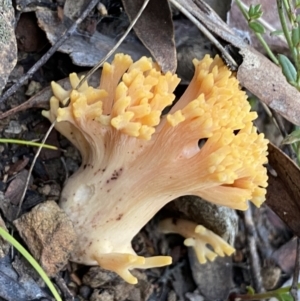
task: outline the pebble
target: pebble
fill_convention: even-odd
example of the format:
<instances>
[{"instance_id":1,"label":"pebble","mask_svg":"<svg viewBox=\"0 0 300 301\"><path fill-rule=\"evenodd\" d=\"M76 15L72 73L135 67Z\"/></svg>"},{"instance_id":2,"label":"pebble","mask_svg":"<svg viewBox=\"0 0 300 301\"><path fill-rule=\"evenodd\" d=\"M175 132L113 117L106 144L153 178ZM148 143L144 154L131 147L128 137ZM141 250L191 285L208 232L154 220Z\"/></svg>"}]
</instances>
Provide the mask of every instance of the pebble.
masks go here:
<instances>
[{"instance_id":1,"label":"pebble","mask_svg":"<svg viewBox=\"0 0 300 301\"><path fill-rule=\"evenodd\" d=\"M18 121L11 120L9 123L8 127L9 128L5 129L5 133L8 134L13 134L17 135L21 133L22 132L22 128Z\"/></svg>"}]
</instances>

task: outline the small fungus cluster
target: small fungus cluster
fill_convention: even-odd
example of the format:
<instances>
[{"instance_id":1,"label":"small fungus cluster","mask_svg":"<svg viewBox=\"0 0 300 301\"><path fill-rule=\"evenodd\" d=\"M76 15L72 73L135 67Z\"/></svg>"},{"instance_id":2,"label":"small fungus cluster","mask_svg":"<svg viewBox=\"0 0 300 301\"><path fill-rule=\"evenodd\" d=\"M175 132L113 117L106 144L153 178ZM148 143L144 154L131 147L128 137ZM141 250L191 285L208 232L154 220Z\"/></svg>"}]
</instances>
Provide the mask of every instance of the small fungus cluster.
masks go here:
<instances>
[{"instance_id":1,"label":"small fungus cluster","mask_svg":"<svg viewBox=\"0 0 300 301\"><path fill-rule=\"evenodd\" d=\"M246 95L239 87L239 82L218 56L213 59L206 55L202 61L194 60L195 74L186 91L166 115L162 117L162 111L173 104L175 97L173 92L180 80L177 76L170 73L162 74L158 66L149 58L144 57L134 63L129 55L117 54L111 64L105 62L98 88L94 88L85 83L77 89L80 80L75 73L70 75L72 90L66 91L56 83L52 83L53 96L50 101L50 110L42 113L52 122L56 120L56 129L71 141L82 155L82 166L67 181L62 193L60 204L72 220L78 236L78 242L71 259L76 262L91 265L99 264L103 268L116 272L129 283L136 283L137 279L130 273L130 269L158 267L171 264L170 256L157 256L146 258L137 255L132 248L131 241L144 225L167 203L183 195L197 195L213 203L243 210L247 209L249 199L259 207L265 199L267 180L266 168L262 165L267 162L267 141L262 134L258 134L252 122L258 115L251 111ZM179 221L176 225L170 220L161 221L160 227L163 232L175 232L184 236L186 245L194 247L201 263L215 258L216 254L222 256L231 254L235 250L215 234L203 227L187 221ZM206 244L210 245L213 250L209 249Z\"/></svg>"}]
</instances>

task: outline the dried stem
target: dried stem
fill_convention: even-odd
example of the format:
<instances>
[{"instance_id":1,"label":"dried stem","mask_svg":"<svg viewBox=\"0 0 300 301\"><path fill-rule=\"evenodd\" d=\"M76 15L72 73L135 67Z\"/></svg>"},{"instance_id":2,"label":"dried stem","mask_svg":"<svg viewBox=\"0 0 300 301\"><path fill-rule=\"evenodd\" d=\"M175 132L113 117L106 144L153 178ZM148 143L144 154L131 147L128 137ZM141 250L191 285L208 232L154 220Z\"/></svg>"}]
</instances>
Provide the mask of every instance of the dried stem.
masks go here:
<instances>
[{"instance_id":1,"label":"dried stem","mask_svg":"<svg viewBox=\"0 0 300 301\"><path fill-rule=\"evenodd\" d=\"M22 196L20 200L18 210L16 216L16 218L18 218L21 211L21 209L29 184L31 176L34 166L41 151L46 141L55 125L56 122L53 122L49 128L42 141L40 146L37 151L35 155L29 170L25 185L23 191Z\"/></svg>"}]
</instances>

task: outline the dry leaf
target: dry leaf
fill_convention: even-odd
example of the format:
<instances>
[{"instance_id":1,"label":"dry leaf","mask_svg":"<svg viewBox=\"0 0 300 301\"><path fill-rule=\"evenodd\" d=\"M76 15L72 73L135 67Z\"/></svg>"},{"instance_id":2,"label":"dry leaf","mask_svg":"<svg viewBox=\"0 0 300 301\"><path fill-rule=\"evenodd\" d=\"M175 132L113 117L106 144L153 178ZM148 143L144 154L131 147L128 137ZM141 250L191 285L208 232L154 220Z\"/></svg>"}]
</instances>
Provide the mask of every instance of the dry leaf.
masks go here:
<instances>
[{"instance_id":1,"label":"dry leaf","mask_svg":"<svg viewBox=\"0 0 300 301\"><path fill-rule=\"evenodd\" d=\"M2 90L5 86L8 78L17 61L17 47L16 40L14 32L14 10L12 6L11 1L7 0L0 0L0 50L1 48L0 57L0 95Z\"/></svg>"},{"instance_id":2,"label":"dry leaf","mask_svg":"<svg viewBox=\"0 0 300 301\"><path fill-rule=\"evenodd\" d=\"M238 49L238 51L241 56L242 62L238 68L237 77L241 84L269 106L288 120L296 125L300 125L300 93L287 82L280 69L268 59L261 54L252 47L247 44L226 24L220 18L203 0L175 0L179 3L212 32Z\"/></svg>"},{"instance_id":3,"label":"dry leaf","mask_svg":"<svg viewBox=\"0 0 300 301\"><path fill-rule=\"evenodd\" d=\"M297 239L294 238L290 240L283 245L272 253L271 258L282 271L287 277L291 276L294 270L295 266L296 255L297 247Z\"/></svg>"},{"instance_id":4,"label":"dry leaf","mask_svg":"<svg viewBox=\"0 0 300 301\"><path fill-rule=\"evenodd\" d=\"M174 37L174 32L172 19L172 15L168 1L169 0L151 0L148 4L134 27L134 29L137 35L149 51L160 66L163 72L170 71L174 73L176 70L177 65L176 52ZM135 18L143 4L145 0L122 0L126 13L131 21Z\"/></svg>"},{"instance_id":5,"label":"dry leaf","mask_svg":"<svg viewBox=\"0 0 300 301\"><path fill-rule=\"evenodd\" d=\"M93 67L95 65L113 48L117 41L116 37L110 37L102 34L96 31L91 35L77 32L70 37L59 49L59 51L69 54L74 64L81 66ZM71 23L69 22L61 22L57 13L52 11L48 8L36 8L36 14L38 21L38 25L44 30L49 41L53 45L58 39L67 29L65 23ZM135 60L138 60L142 55L150 56L146 48L131 37L128 37L116 51L128 54Z\"/></svg>"},{"instance_id":6,"label":"dry leaf","mask_svg":"<svg viewBox=\"0 0 300 301\"><path fill-rule=\"evenodd\" d=\"M9 184L9 185L6 190L5 195L5 197L9 199L12 204L17 206L19 203L22 197L23 192L26 182L28 175L28 171L25 169L23 169Z\"/></svg>"},{"instance_id":7,"label":"dry leaf","mask_svg":"<svg viewBox=\"0 0 300 301\"><path fill-rule=\"evenodd\" d=\"M300 236L300 222L299 218L300 214L300 189L299 185L300 181L300 170L296 164L278 148L270 143L269 146L269 163L278 175L276 177L271 171L269 174L269 183L267 191L267 204L288 226L299 238Z\"/></svg>"},{"instance_id":8,"label":"dry leaf","mask_svg":"<svg viewBox=\"0 0 300 301\"><path fill-rule=\"evenodd\" d=\"M42 50L48 42L43 31L38 27L34 13L22 13L18 21L16 29L16 36L18 43L18 47L19 51L26 52L38 52Z\"/></svg>"}]
</instances>

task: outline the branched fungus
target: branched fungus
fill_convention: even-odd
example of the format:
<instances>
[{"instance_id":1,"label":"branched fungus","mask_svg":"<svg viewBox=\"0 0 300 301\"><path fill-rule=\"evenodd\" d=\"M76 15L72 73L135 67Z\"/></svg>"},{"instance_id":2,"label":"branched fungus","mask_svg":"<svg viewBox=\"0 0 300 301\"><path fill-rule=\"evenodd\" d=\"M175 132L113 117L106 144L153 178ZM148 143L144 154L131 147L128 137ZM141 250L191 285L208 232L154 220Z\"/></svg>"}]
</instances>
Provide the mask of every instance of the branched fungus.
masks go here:
<instances>
[{"instance_id":1,"label":"branched fungus","mask_svg":"<svg viewBox=\"0 0 300 301\"><path fill-rule=\"evenodd\" d=\"M265 197L267 182L266 168L262 165L267 162L267 142L262 134L258 134L252 122L257 116L255 112L251 112L245 93L239 87L239 83L219 57L213 59L206 55L202 61L194 60L195 74L188 88L166 116L162 116L162 111L173 103L175 97L173 92L179 81L178 77L170 73L162 74L156 64L150 59L144 57L134 63L128 55L117 54L112 64L104 63L99 88L92 88L86 83L76 90L79 80L76 74L70 74L71 91L66 91L56 83L52 83L53 95L50 102L50 111L42 113L51 121L57 120L56 129L69 139L80 151L82 158L82 164L79 170L68 179L62 193L60 204L72 220L78 235L78 243L72 255L72 261L89 265L98 264L106 269L114 271L130 283L136 283L137 279L130 273L130 269L157 267L171 264L171 257L161 256L146 258L136 255L131 245L132 239L140 230L164 205L182 195L196 195L217 204L243 210L247 209L247 201L251 200L256 206L260 206ZM186 244L202 249L197 252L200 262L204 262L206 257L212 260L217 255L231 254L233 250L228 244L202 227L181 222L182 227L189 227L193 230L188 232L172 226L171 221L160 224L165 232L178 232L187 237ZM205 247L206 242L211 245L214 252ZM60 108L60 104L69 105Z\"/></svg>"}]
</instances>

